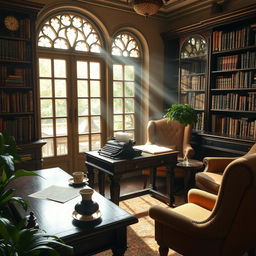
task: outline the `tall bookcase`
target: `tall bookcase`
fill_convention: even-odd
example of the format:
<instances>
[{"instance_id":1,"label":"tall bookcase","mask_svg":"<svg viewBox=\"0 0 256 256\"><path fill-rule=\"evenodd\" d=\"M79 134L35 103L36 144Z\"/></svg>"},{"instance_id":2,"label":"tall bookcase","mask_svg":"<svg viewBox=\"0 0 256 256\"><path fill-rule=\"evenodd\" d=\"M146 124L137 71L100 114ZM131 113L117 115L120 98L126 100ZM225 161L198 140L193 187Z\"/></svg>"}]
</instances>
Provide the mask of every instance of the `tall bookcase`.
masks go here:
<instances>
[{"instance_id":1,"label":"tall bookcase","mask_svg":"<svg viewBox=\"0 0 256 256\"><path fill-rule=\"evenodd\" d=\"M180 78L179 95L179 99L180 103L190 104L197 112L197 122L193 128L198 131L203 131L204 129L205 104L206 86L207 75L208 53L208 45L205 38L201 35L196 34L189 37L183 42L180 52Z\"/></svg>"},{"instance_id":2,"label":"tall bookcase","mask_svg":"<svg viewBox=\"0 0 256 256\"><path fill-rule=\"evenodd\" d=\"M42 6L31 2L23 1L4 1L0 0L0 132L6 129L15 137L23 162L18 166L29 170L37 169L41 168L41 148L44 143L38 140L38 134L37 119L38 113L36 101L37 95L37 91L35 75L36 70L35 63L35 21L37 13Z\"/></svg>"},{"instance_id":3,"label":"tall bookcase","mask_svg":"<svg viewBox=\"0 0 256 256\"><path fill-rule=\"evenodd\" d=\"M202 158L205 156L235 156L244 154L256 141L256 13L256 5L254 4L242 9L228 13L220 14L215 17L193 25L168 32L163 35L165 46L169 55L166 59L166 69L171 68L172 56L179 56L179 72L172 76L170 72L166 72L166 86L173 88L175 87L172 81L176 81L176 88L179 102L191 104L199 112L199 121L193 132L192 143L197 153L197 158ZM205 40L207 53L198 51L200 43L196 48L196 40ZM179 51L177 54L177 47L172 48L173 42L179 42ZM175 102L167 101L165 106L169 106ZM192 53L195 47L196 54ZM179 77L178 81L176 78L177 74Z\"/></svg>"}]
</instances>

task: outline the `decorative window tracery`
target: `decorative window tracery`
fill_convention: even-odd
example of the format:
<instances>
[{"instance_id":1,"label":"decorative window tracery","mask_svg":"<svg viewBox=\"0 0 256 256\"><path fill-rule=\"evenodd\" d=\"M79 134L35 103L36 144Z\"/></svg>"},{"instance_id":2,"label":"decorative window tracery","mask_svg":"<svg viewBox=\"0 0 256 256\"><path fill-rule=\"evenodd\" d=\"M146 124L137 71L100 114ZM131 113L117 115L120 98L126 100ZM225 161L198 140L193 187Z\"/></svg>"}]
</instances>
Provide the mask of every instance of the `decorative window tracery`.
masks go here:
<instances>
[{"instance_id":1,"label":"decorative window tracery","mask_svg":"<svg viewBox=\"0 0 256 256\"><path fill-rule=\"evenodd\" d=\"M50 48L65 49L73 49L77 51L101 53L102 43L98 34L92 24L84 18L77 15L69 14L63 14L52 17L45 22L40 31L38 39L38 46Z\"/></svg>"},{"instance_id":2,"label":"decorative window tracery","mask_svg":"<svg viewBox=\"0 0 256 256\"><path fill-rule=\"evenodd\" d=\"M119 56L127 57L140 58L141 56L141 54L139 46L135 38L131 35L127 33L119 33L115 38L112 44L112 55Z\"/></svg>"},{"instance_id":3,"label":"decorative window tracery","mask_svg":"<svg viewBox=\"0 0 256 256\"><path fill-rule=\"evenodd\" d=\"M207 45L206 40L202 37L198 35L190 37L184 44L181 50L181 58L187 58L194 57L205 56L207 53Z\"/></svg>"}]
</instances>

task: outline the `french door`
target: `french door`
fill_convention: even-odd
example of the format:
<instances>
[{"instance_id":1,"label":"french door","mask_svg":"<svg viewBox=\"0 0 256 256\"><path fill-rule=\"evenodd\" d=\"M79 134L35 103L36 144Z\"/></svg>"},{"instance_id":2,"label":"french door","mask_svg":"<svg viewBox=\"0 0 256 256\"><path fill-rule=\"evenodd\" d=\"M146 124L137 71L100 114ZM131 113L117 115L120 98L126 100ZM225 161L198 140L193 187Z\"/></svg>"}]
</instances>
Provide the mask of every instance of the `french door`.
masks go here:
<instances>
[{"instance_id":1,"label":"french door","mask_svg":"<svg viewBox=\"0 0 256 256\"><path fill-rule=\"evenodd\" d=\"M80 171L85 169L83 152L91 150L98 150L102 145L103 137L106 135L101 131L105 131L102 114L105 103L105 89L102 88L103 74L103 65L100 59L92 58L83 58L69 55L65 55L50 57L46 55L40 54L39 59L39 79L40 117L41 137L46 143L42 150L43 158L43 167L46 168L58 166L70 173L74 171Z\"/></svg>"}]
</instances>

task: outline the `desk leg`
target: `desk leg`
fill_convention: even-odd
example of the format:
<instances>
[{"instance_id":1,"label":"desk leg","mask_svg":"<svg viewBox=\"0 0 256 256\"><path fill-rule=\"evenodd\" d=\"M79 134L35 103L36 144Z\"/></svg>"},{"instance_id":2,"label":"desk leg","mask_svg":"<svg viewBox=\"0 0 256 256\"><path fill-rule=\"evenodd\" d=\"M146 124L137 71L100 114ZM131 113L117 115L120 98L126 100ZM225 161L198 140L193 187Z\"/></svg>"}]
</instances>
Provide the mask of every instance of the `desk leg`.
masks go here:
<instances>
[{"instance_id":1,"label":"desk leg","mask_svg":"<svg viewBox=\"0 0 256 256\"><path fill-rule=\"evenodd\" d=\"M156 185L156 175L157 169L155 168L150 168L150 185L149 187L154 190L157 190Z\"/></svg>"},{"instance_id":2,"label":"desk leg","mask_svg":"<svg viewBox=\"0 0 256 256\"><path fill-rule=\"evenodd\" d=\"M110 191L111 201L118 205L119 205L120 193L120 176L112 175L114 176L110 176Z\"/></svg>"},{"instance_id":3,"label":"desk leg","mask_svg":"<svg viewBox=\"0 0 256 256\"><path fill-rule=\"evenodd\" d=\"M167 193L169 196L169 201L170 199L169 203L171 207L174 207L175 198L174 197L174 168L171 166L167 166L168 169L167 174Z\"/></svg>"},{"instance_id":4,"label":"desk leg","mask_svg":"<svg viewBox=\"0 0 256 256\"><path fill-rule=\"evenodd\" d=\"M105 174L103 172L99 171L98 174L98 179L99 189L99 193L104 196L105 196Z\"/></svg>"},{"instance_id":5,"label":"desk leg","mask_svg":"<svg viewBox=\"0 0 256 256\"><path fill-rule=\"evenodd\" d=\"M89 181L89 185L92 189L94 186L94 176L93 167L91 167L91 166L86 164L87 170L87 174Z\"/></svg>"},{"instance_id":6,"label":"desk leg","mask_svg":"<svg viewBox=\"0 0 256 256\"><path fill-rule=\"evenodd\" d=\"M127 248L127 229L128 228L124 227L119 229L116 231L116 240L115 238L116 245L113 249L112 247L113 256L123 256Z\"/></svg>"}]
</instances>

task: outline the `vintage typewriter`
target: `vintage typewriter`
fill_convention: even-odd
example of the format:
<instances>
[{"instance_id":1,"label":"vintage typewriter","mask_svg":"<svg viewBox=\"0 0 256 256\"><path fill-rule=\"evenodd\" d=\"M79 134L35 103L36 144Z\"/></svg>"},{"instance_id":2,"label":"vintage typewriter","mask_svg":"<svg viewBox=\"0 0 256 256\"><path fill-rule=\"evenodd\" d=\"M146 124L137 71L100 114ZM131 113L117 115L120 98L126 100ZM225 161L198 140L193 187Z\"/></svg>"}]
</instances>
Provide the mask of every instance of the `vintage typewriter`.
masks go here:
<instances>
[{"instance_id":1,"label":"vintage typewriter","mask_svg":"<svg viewBox=\"0 0 256 256\"><path fill-rule=\"evenodd\" d=\"M113 159L121 159L132 158L138 156L140 156L142 151L137 149L135 149L134 150L133 145L135 145L135 141L129 140L128 142L120 141L117 140L113 137L111 140L107 141L106 145L98 151L99 154Z\"/></svg>"}]
</instances>

